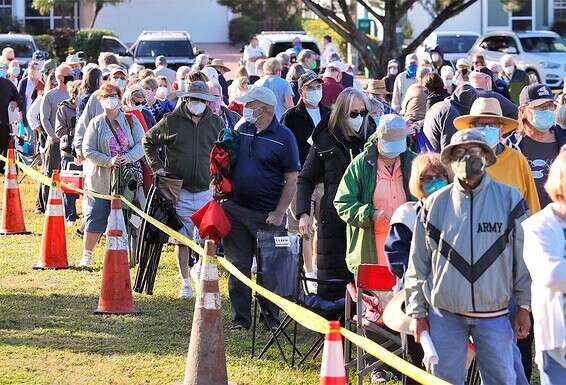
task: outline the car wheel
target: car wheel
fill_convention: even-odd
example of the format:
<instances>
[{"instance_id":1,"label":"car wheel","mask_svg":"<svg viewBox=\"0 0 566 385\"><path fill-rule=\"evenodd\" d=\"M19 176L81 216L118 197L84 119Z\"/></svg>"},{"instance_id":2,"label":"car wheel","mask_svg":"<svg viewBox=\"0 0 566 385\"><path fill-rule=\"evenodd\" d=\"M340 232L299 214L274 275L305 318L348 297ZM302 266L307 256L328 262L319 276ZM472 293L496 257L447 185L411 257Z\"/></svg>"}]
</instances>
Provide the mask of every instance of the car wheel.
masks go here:
<instances>
[{"instance_id":1,"label":"car wheel","mask_svg":"<svg viewBox=\"0 0 566 385\"><path fill-rule=\"evenodd\" d=\"M526 72L529 78L530 84L539 83L540 83L540 79L536 71L532 70L527 70Z\"/></svg>"}]
</instances>

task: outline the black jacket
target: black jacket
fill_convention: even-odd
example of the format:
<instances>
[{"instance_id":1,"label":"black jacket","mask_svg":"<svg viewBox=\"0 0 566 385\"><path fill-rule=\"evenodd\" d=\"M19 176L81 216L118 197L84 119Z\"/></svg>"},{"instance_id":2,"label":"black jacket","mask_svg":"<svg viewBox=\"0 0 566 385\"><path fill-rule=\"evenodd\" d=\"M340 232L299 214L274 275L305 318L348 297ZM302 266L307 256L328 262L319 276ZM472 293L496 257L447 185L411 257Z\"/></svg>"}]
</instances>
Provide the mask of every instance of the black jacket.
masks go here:
<instances>
[{"instance_id":1,"label":"black jacket","mask_svg":"<svg viewBox=\"0 0 566 385\"><path fill-rule=\"evenodd\" d=\"M311 146L307 141L312 134L315 128L313 121L308 113L304 103L301 99L297 105L287 110L281 118L281 123L285 126L289 128L296 138L298 146L301 165L303 165L306 159ZM321 122L330 113L330 109L320 103L319 107L321 118Z\"/></svg>"},{"instance_id":2,"label":"black jacket","mask_svg":"<svg viewBox=\"0 0 566 385\"><path fill-rule=\"evenodd\" d=\"M317 259L318 279L323 280L335 279L342 280L352 280L353 278L346 265L346 225L338 215L333 203L339 184L345 171L353 158L363 151L366 140L375 130L375 125L370 118L366 137L353 140L345 138L338 129L335 134L328 132L328 123L330 115L328 114L315 129L313 136L314 143L309 152L298 179L297 204L297 217L310 212L312 194L318 182L324 184L324 193L320 202L320 212L318 220L317 247ZM335 284L331 285L319 283L318 288L318 294L325 299L336 300L344 295L345 285Z\"/></svg>"},{"instance_id":3,"label":"black jacket","mask_svg":"<svg viewBox=\"0 0 566 385\"><path fill-rule=\"evenodd\" d=\"M491 91L485 90L477 90L477 96L485 98L496 98L499 102L502 110L503 116L514 119L518 119L518 108L516 104L506 97L496 91L490 90Z\"/></svg>"},{"instance_id":4,"label":"black jacket","mask_svg":"<svg viewBox=\"0 0 566 385\"><path fill-rule=\"evenodd\" d=\"M444 90L444 92L432 91L427 92L426 111L427 111L435 104L439 102L441 102L445 99L450 96L447 91Z\"/></svg>"},{"instance_id":5,"label":"black jacket","mask_svg":"<svg viewBox=\"0 0 566 385\"><path fill-rule=\"evenodd\" d=\"M341 83L344 88L353 87L354 83L354 77L350 74L346 72L342 72L342 76Z\"/></svg>"},{"instance_id":6,"label":"black jacket","mask_svg":"<svg viewBox=\"0 0 566 385\"><path fill-rule=\"evenodd\" d=\"M21 102L21 111L23 115L23 121L26 126L28 125L27 123L27 119L26 115L27 111L27 103L26 90L29 79L28 77L23 77L25 78L22 78L18 85L18 92L20 96Z\"/></svg>"},{"instance_id":7,"label":"black jacket","mask_svg":"<svg viewBox=\"0 0 566 385\"><path fill-rule=\"evenodd\" d=\"M385 95L385 97L386 101L390 104L392 99L392 95L394 87L395 80L398 74L393 75L389 74L388 75L382 78L382 79L385 83L385 87L388 93L390 94Z\"/></svg>"}]
</instances>

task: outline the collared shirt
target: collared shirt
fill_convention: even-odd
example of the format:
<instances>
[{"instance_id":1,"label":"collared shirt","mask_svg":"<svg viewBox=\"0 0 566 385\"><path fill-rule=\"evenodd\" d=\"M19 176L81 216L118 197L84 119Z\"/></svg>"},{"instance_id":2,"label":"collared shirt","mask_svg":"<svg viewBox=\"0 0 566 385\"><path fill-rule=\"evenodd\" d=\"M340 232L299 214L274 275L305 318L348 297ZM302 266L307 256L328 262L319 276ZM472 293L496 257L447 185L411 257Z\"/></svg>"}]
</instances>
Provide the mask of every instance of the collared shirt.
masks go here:
<instances>
[{"instance_id":1,"label":"collared shirt","mask_svg":"<svg viewBox=\"0 0 566 385\"><path fill-rule=\"evenodd\" d=\"M290 130L278 122L274 117L269 126L257 134L256 126L247 122L242 123L238 128L240 135L240 147L237 161L232 172L232 199L238 204L249 209L266 212L275 211L286 181L283 174L300 170L300 164L296 139Z\"/></svg>"}]
</instances>

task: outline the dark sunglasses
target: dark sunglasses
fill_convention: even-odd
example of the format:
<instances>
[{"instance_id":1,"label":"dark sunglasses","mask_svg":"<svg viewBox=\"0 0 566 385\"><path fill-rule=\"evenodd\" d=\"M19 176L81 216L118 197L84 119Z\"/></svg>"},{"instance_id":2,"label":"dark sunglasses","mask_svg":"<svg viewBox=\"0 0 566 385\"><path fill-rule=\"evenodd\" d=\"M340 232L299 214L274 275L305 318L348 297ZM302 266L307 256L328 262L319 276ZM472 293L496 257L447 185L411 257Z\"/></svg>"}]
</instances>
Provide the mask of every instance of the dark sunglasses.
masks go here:
<instances>
[{"instance_id":1,"label":"dark sunglasses","mask_svg":"<svg viewBox=\"0 0 566 385\"><path fill-rule=\"evenodd\" d=\"M362 111L358 112L350 112L349 116L353 119L357 118L359 116L365 117L368 113L367 109Z\"/></svg>"}]
</instances>

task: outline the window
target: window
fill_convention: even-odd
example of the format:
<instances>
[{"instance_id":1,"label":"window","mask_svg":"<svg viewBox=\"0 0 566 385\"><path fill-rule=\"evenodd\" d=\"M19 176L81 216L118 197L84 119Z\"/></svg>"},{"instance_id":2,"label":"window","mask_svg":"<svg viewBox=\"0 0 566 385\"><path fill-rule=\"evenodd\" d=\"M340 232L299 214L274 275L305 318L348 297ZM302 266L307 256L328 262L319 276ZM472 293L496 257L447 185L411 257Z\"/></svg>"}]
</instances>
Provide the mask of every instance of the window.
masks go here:
<instances>
[{"instance_id":1,"label":"window","mask_svg":"<svg viewBox=\"0 0 566 385\"><path fill-rule=\"evenodd\" d=\"M514 54L518 53L517 45L512 37L508 36L492 36L494 37L489 37L484 40L480 45L480 47L488 51L507 53Z\"/></svg>"},{"instance_id":2,"label":"window","mask_svg":"<svg viewBox=\"0 0 566 385\"><path fill-rule=\"evenodd\" d=\"M25 0L25 19L26 29L32 34L42 34L51 29L65 27L77 29L79 28L79 12L78 1L76 0L64 6L52 7L51 11L44 15L40 14L32 5L34 0Z\"/></svg>"},{"instance_id":3,"label":"window","mask_svg":"<svg viewBox=\"0 0 566 385\"><path fill-rule=\"evenodd\" d=\"M194 56L193 50L190 41L186 40L167 40L163 41L151 40L146 40L139 43L136 48L135 57L155 57L161 55L168 57L186 57L193 58Z\"/></svg>"},{"instance_id":4,"label":"window","mask_svg":"<svg viewBox=\"0 0 566 385\"><path fill-rule=\"evenodd\" d=\"M438 45L443 53L466 53L470 50L477 39L475 36L440 36L438 39Z\"/></svg>"},{"instance_id":5,"label":"window","mask_svg":"<svg viewBox=\"0 0 566 385\"><path fill-rule=\"evenodd\" d=\"M16 57L31 57L33 53L34 49L32 43L29 41L8 40L10 41L4 41L0 42L0 52L6 47L10 47L14 49Z\"/></svg>"},{"instance_id":6,"label":"window","mask_svg":"<svg viewBox=\"0 0 566 385\"><path fill-rule=\"evenodd\" d=\"M275 57L278 53L283 52L293 47L292 42L277 42L272 45L269 54L270 57ZM314 51L317 55L321 55L319 49L316 43L310 42L302 42L302 49L308 49Z\"/></svg>"},{"instance_id":7,"label":"window","mask_svg":"<svg viewBox=\"0 0 566 385\"><path fill-rule=\"evenodd\" d=\"M520 8L512 12L511 19L511 24L512 30L517 31L529 31L534 29L533 17L534 9L534 5L532 0L524 0L519 3L520 4Z\"/></svg>"},{"instance_id":8,"label":"window","mask_svg":"<svg viewBox=\"0 0 566 385\"><path fill-rule=\"evenodd\" d=\"M566 53L566 43L563 38L545 37L530 37L526 38L520 38L521 43L524 51L529 52L562 52Z\"/></svg>"},{"instance_id":9,"label":"window","mask_svg":"<svg viewBox=\"0 0 566 385\"><path fill-rule=\"evenodd\" d=\"M123 46L120 42L115 39L109 38L103 38L101 46L101 51L104 52L111 52L115 54L117 54L121 56L124 56L127 51L126 47Z\"/></svg>"},{"instance_id":10,"label":"window","mask_svg":"<svg viewBox=\"0 0 566 385\"><path fill-rule=\"evenodd\" d=\"M0 0L0 18L11 18L12 16L12 0Z\"/></svg>"}]
</instances>

